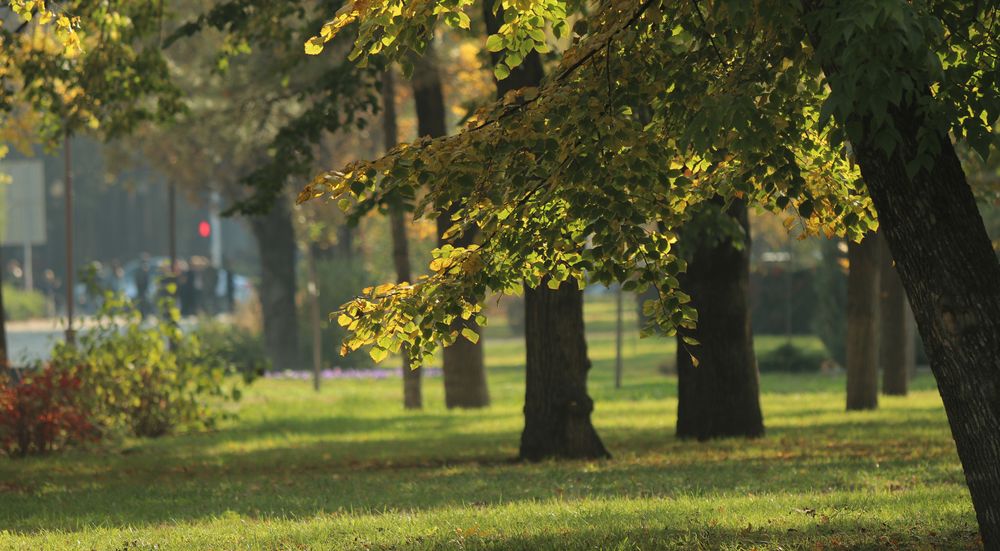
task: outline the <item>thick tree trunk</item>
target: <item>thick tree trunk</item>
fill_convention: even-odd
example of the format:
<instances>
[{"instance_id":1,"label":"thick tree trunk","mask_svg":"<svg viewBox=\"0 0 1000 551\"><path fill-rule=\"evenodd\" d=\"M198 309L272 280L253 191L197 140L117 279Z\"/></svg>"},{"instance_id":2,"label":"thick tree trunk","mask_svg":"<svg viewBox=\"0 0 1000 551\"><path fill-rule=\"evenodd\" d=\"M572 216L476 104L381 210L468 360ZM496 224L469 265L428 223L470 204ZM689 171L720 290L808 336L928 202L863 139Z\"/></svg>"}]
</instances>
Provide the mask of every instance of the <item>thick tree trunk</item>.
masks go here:
<instances>
[{"instance_id":1,"label":"thick tree trunk","mask_svg":"<svg viewBox=\"0 0 1000 551\"><path fill-rule=\"evenodd\" d=\"M486 407L490 403L483 354L483 340L476 343L460 338L452 345L443 349L443 375L445 390L446 407L475 408ZM418 132L420 136L438 137L446 134L446 115L440 75L433 43L428 45L423 55L415 59L414 75L412 79L418 122ZM437 221L439 244L444 244L440 237L452 224L449 213L444 213ZM455 246L466 246L472 242L475 234L469 233L456 242ZM464 322L456 321L456 329L461 328Z\"/></svg>"},{"instance_id":2,"label":"thick tree trunk","mask_svg":"<svg viewBox=\"0 0 1000 551\"><path fill-rule=\"evenodd\" d=\"M300 368L299 353L299 330L295 299L296 290L295 263L296 246L289 202L286 196L281 195L268 213L250 218L251 226L257 242L261 263L261 280L259 288L259 296L262 308L265 347L274 368L279 370Z\"/></svg>"},{"instance_id":3,"label":"thick tree trunk","mask_svg":"<svg viewBox=\"0 0 1000 551\"><path fill-rule=\"evenodd\" d=\"M397 201L390 209L390 222L393 253L393 261L399 283L412 281L405 213L401 203ZM383 74L382 80L383 116L383 128L384 147L387 151L398 144L398 130L395 100L395 77L391 65ZM404 353L402 357L403 403L405 409L422 409L421 369L411 369L409 357Z\"/></svg>"},{"instance_id":4,"label":"thick tree trunk","mask_svg":"<svg viewBox=\"0 0 1000 551\"><path fill-rule=\"evenodd\" d=\"M736 248L730 240L696 248L685 273L680 278L682 287L692 298L692 304L700 313L696 329L681 334L697 339L699 346L686 345L678 336L677 362L678 380L678 413L676 431L677 437L704 440L721 437L759 437L765 433L759 399L759 379L754 351L748 303L750 234L746 204L736 201L728 211L746 231L746 242L742 248ZM698 367L693 366L691 353L698 359ZM693 239L703 240L703 236L691 235Z\"/></svg>"},{"instance_id":5,"label":"thick tree trunk","mask_svg":"<svg viewBox=\"0 0 1000 551\"><path fill-rule=\"evenodd\" d=\"M849 269L848 285L846 356L847 386L847 410L876 409L878 404L878 326L880 247L879 240L876 234L868 233L861 243L848 242Z\"/></svg>"},{"instance_id":6,"label":"thick tree trunk","mask_svg":"<svg viewBox=\"0 0 1000 551\"><path fill-rule=\"evenodd\" d=\"M949 136L923 117L917 101L890 108L887 119L902 138L890 155L878 148L871 132L855 144L856 157L910 303L935 376L970 491L986 550L1000 550L1000 263L994 253L970 187ZM840 50L841 34L821 35L826 29L820 25L811 29L813 45L828 76L837 77L836 65L821 57ZM918 157L917 135L936 140L937 153L930 153L930 165L910 177L905 166ZM819 9L819 1L803 1L807 13ZM932 102L930 91L923 88L923 101ZM863 121L839 121L842 125L853 123L864 129ZM831 77L831 85L836 91L842 83ZM876 40L880 38L854 35L856 39Z\"/></svg>"},{"instance_id":7,"label":"thick tree trunk","mask_svg":"<svg viewBox=\"0 0 1000 551\"><path fill-rule=\"evenodd\" d=\"M913 310L946 410L971 493L986 549L1000 549L1000 268L959 161L947 136L940 134L941 152L934 160L933 167L911 179L906 176L905 160L915 157L916 144L908 143L890 159L873 147L860 146L858 153L859 163ZM894 113L894 120L905 136L917 136L917 128L925 127L911 110Z\"/></svg>"},{"instance_id":8,"label":"thick tree trunk","mask_svg":"<svg viewBox=\"0 0 1000 551\"><path fill-rule=\"evenodd\" d=\"M949 137L924 118L915 102L890 108L887 118L903 139L889 156L875 145L874 136L865 136L855 144L855 153L917 323L942 398L968 484L986 550L1000 550L1000 264L993 251L973 195ZM939 149L929 160L931 164L911 177L906 170L907 163L918 158L917 136L936 140ZM841 36L818 37L814 29L813 42L828 39L834 44L818 47L819 52L835 51ZM824 62L828 75L836 76L836 66ZM925 90L922 100L931 102L930 92ZM815 9L815 4L806 2L807 9ZM835 88L841 84L834 78L831 83Z\"/></svg>"},{"instance_id":9,"label":"thick tree trunk","mask_svg":"<svg viewBox=\"0 0 1000 551\"><path fill-rule=\"evenodd\" d=\"M483 340L473 343L460 336L455 343L442 350L446 408L479 408L489 406L490 400L484 363ZM437 224L438 235L440 236L453 225L449 213L438 217ZM464 247L473 243L475 235L470 232L450 242L455 246ZM453 325L453 329L458 330L468 326L479 333L479 327L474 321L456 320ZM447 243L439 237L439 246Z\"/></svg>"},{"instance_id":10,"label":"thick tree trunk","mask_svg":"<svg viewBox=\"0 0 1000 551\"><path fill-rule=\"evenodd\" d=\"M591 422L592 401L586 392L586 380L590 365L587 354L583 316L583 294L574 283L564 284L557 290L551 290L544 283L535 289L524 288L526 365L525 426L521 439L520 458L528 460L539 460L547 457L588 458L610 457ZM506 79L497 82L497 98L503 97L508 91L540 84L543 77L541 61L537 52L531 51ZM487 33L496 33L503 21L502 13L493 13L493 2L483 2ZM493 64L499 61L497 54L491 53Z\"/></svg>"},{"instance_id":11,"label":"thick tree trunk","mask_svg":"<svg viewBox=\"0 0 1000 551\"><path fill-rule=\"evenodd\" d=\"M601 458L610 456L593 427L590 418L594 403L587 394L586 381L590 367L584 334L582 296L575 282L564 282L557 291L544 286L538 289L525 288L525 321L526 335L546 334L550 339L542 346L539 340L527 348L525 414L525 426L521 437L520 458L533 461L549 458Z\"/></svg>"},{"instance_id":12,"label":"thick tree trunk","mask_svg":"<svg viewBox=\"0 0 1000 551\"><path fill-rule=\"evenodd\" d=\"M882 371L882 394L904 396L908 393L908 385L910 374L915 364L915 343L908 302L902 283L895 269L891 254L884 236L880 235L881 252L880 273L880 288L879 321L880 329L879 354Z\"/></svg>"}]
</instances>

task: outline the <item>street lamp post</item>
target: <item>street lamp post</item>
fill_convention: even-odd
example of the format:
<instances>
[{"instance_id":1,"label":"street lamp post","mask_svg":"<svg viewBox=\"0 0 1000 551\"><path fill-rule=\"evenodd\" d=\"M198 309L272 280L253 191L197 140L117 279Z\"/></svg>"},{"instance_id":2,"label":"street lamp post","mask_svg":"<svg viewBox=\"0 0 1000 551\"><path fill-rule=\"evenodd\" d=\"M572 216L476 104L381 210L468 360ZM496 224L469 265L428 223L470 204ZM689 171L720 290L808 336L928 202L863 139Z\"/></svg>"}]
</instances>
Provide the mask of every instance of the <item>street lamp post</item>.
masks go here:
<instances>
[{"instance_id":1,"label":"street lamp post","mask_svg":"<svg viewBox=\"0 0 1000 551\"><path fill-rule=\"evenodd\" d=\"M72 173L71 134L67 129L64 136L64 157L65 201L66 270L67 326L65 332L66 342L72 346L75 342L75 333L73 324L75 300L74 291L73 237Z\"/></svg>"}]
</instances>

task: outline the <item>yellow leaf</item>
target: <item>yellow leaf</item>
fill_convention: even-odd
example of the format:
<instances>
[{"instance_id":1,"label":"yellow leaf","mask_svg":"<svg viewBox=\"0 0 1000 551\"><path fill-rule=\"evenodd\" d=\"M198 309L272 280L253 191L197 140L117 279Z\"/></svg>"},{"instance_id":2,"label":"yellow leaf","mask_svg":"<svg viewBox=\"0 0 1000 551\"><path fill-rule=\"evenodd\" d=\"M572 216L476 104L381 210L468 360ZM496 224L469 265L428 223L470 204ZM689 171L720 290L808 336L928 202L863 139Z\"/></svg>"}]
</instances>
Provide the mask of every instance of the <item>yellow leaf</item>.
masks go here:
<instances>
[{"instance_id":1,"label":"yellow leaf","mask_svg":"<svg viewBox=\"0 0 1000 551\"><path fill-rule=\"evenodd\" d=\"M304 46L305 53L309 55L317 55L323 51L325 42L323 38L314 36L307 41Z\"/></svg>"},{"instance_id":2,"label":"yellow leaf","mask_svg":"<svg viewBox=\"0 0 1000 551\"><path fill-rule=\"evenodd\" d=\"M468 340L473 343L477 343L479 339L479 335L474 331L467 327L462 329L461 334Z\"/></svg>"},{"instance_id":3,"label":"yellow leaf","mask_svg":"<svg viewBox=\"0 0 1000 551\"><path fill-rule=\"evenodd\" d=\"M383 360L388 356L388 350L373 345L369 352L370 357L377 363L381 362Z\"/></svg>"}]
</instances>

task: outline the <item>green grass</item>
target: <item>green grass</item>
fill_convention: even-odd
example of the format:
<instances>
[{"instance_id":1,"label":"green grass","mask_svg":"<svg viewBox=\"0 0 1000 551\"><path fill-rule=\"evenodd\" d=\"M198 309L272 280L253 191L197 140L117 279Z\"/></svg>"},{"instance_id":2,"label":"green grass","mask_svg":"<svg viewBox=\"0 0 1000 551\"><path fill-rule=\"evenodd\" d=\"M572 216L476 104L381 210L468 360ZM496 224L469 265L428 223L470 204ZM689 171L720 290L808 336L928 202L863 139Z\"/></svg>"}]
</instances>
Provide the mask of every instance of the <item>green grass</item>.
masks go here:
<instances>
[{"instance_id":1,"label":"green grass","mask_svg":"<svg viewBox=\"0 0 1000 551\"><path fill-rule=\"evenodd\" d=\"M425 380L426 409L416 414L402 411L400 380L328 382L318 395L305 382L261 381L248 390L239 417L216 432L134 442L121 449L0 462L0 549L547 549L791 549L976 548L979 544L971 504L940 401L930 376L919 377L909 398L883 398L880 411L844 413L843 377L770 375L761 378L768 436L755 441L679 442L672 437L676 406L676 379L657 373L657 366L674 353L669 340L627 341L625 383L622 390L612 388L613 336L600 327L589 337L594 364L591 389L596 401L595 424L615 457L610 461L515 464L523 391L520 343L492 327L486 342L493 407L482 411L446 411L439 378ZM587 319L598 319L612 311L608 303L589 306ZM758 351L782 344L783 338L759 337ZM815 339L796 339L801 346L819 346Z\"/></svg>"}]
</instances>

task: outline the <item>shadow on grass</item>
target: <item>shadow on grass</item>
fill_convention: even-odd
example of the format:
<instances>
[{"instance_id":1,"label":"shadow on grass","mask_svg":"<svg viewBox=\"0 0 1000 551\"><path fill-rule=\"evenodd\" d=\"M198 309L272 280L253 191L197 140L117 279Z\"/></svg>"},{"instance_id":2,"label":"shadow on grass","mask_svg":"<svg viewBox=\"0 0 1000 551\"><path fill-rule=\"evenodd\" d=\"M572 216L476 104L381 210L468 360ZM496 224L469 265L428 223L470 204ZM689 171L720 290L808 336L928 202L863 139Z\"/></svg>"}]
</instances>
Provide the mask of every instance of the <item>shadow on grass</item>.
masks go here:
<instances>
[{"instance_id":1,"label":"shadow on grass","mask_svg":"<svg viewBox=\"0 0 1000 551\"><path fill-rule=\"evenodd\" d=\"M973 528L955 529L944 532L914 528L913 532L896 530L874 523L841 523L802 530L776 530L765 527L749 527L737 530L707 527L684 529L658 526L634 529L605 529L599 528L568 530L547 534L506 536L489 532L467 536L460 533L436 538L418 536L387 546L372 545L371 549L420 549L450 547L459 547L463 549L519 551L582 549L606 549L613 550L658 549L707 550L728 549L856 549L860 550L949 549L982 549L978 531Z\"/></svg>"},{"instance_id":2,"label":"shadow on grass","mask_svg":"<svg viewBox=\"0 0 1000 551\"><path fill-rule=\"evenodd\" d=\"M735 439L706 443L680 442L656 430L616 430L608 439L610 445L629 452L612 461L513 463L517 434L507 431L464 434L461 449L454 448L454 433L405 443L392 439L373 439L344 443L329 441L252 450L155 446L130 455L86 459L94 470L84 477L79 469L47 469L0 493L6 503L0 514L0 526L13 532L28 533L57 529L71 531L94 525L137 526L212 518L229 511L253 517L304 517L341 511L378 513L387 509L415 511L470 504L490 505L551 499L620 498L672 498L683 496L769 494L779 487L781 492L820 494L840 491L901 492L930 482L964 485L960 470L927 470L927 459L955 452L939 443L936 449L921 448L918 456L894 453L914 448L904 423L898 424L895 441L871 439L856 443L847 438L816 442L807 438L810 428L782 433L796 438L773 438L749 442ZM300 429L321 431L338 423L307 423ZM376 432L385 428L374 422L362 427ZM446 422L436 416L428 416L429 423Z\"/></svg>"}]
</instances>

